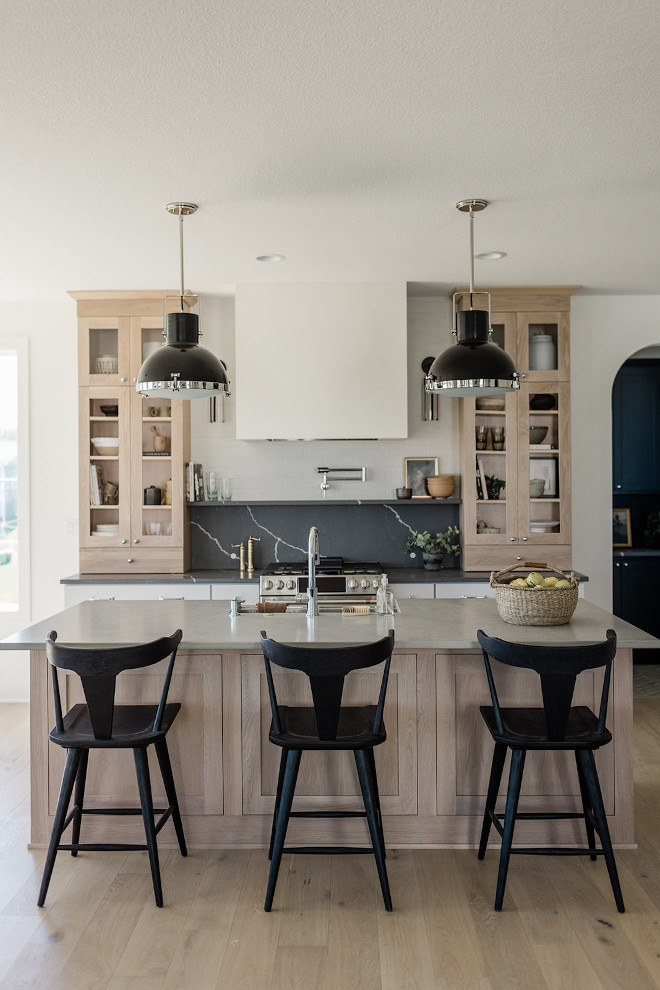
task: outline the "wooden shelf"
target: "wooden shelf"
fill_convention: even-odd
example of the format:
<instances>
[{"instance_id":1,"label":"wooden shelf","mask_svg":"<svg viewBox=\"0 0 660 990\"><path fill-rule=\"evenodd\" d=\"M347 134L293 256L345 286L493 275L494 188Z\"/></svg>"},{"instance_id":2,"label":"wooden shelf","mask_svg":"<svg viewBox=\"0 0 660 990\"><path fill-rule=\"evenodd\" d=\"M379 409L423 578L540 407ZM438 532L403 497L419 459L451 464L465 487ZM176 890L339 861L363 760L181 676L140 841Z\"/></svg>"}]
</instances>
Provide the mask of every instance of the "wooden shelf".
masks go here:
<instances>
[{"instance_id":1,"label":"wooden shelf","mask_svg":"<svg viewBox=\"0 0 660 990\"><path fill-rule=\"evenodd\" d=\"M145 511L154 510L165 510L172 511L172 505L160 504L158 505L143 505L142 507Z\"/></svg>"},{"instance_id":2,"label":"wooden shelf","mask_svg":"<svg viewBox=\"0 0 660 990\"><path fill-rule=\"evenodd\" d=\"M162 422L171 422L171 417L151 416L146 417L142 417L142 422L149 422L153 423Z\"/></svg>"},{"instance_id":3,"label":"wooden shelf","mask_svg":"<svg viewBox=\"0 0 660 990\"><path fill-rule=\"evenodd\" d=\"M89 416L90 421L95 422L119 422L119 416L109 416L101 415L99 416Z\"/></svg>"},{"instance_id":4,"label":"wooden shelf","mask_svg":"<svg viewBox=\"0 0 660 990\"><path fill-rule=\"evenodd\" d=\"M117 510L119 507L119 503L112 505L94 505L90 504L90 510Z\"/></svg>"},{"instance_id":5,"label":"wooden shelf","mask_svg":"<svg viewBox=\"0 0 660 990\"><path fill-rule=\"evenodd\" d=\"M95 461L99 460L106 461L119 461L119 455L90 455L90 461L94 460Z\"/></svg>"}]
</instances>

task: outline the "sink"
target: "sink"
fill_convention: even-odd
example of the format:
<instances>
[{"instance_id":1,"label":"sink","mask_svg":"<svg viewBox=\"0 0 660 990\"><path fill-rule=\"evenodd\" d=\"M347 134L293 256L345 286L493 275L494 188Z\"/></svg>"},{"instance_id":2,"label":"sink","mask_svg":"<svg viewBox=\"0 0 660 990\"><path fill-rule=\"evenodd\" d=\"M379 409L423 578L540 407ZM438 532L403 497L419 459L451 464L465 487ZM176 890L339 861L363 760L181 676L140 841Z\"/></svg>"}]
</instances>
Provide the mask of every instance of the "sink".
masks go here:
<instances>
[{"instance_id":1,"label":"sink","mask_svg":"<svg viewBox=\"0 0 660 990\"><path fill-rule=\"evenodd\" d=\"M362 611L365 606L352 602L343 602L335 600L326 602L318 601L319 614L376 614L376 608L375 600L367 605L368 613ZM237 607L237 614L257 614L272 615L285 614L280 612L268 612L260 613L257 605L246 605L241 601ZM287 604L286 614L306 614L307 608L306 602L293 602ZM361 610L355 613L343 611L349 609L353 604ZM395 614L401 611L395 598L394 607Z\"/></svg>"}]
</instances>

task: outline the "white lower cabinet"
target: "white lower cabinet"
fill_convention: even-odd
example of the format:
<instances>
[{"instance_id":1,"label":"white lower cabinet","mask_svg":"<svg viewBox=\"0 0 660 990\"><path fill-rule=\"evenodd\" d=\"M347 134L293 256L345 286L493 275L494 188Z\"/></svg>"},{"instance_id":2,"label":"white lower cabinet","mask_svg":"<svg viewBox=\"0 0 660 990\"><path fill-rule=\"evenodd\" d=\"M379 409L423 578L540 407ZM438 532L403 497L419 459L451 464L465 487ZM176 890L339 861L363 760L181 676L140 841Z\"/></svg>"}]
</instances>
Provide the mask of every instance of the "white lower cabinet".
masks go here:
<instances>
[{"instance_id":1,"label":"white lower cabinet","mask_svg":"<svg viewBox=\"0 0 660 990\"><path fill-rule=\"evenodd\" d=\"M464 582L448 582L435 584L435 599L443 599L495 597L495 592L488 582Z\"/></svg>"},{"instance_id":2,"label":"white lower cabinet","mask_svg":"<svg viewBox=\"0 0 660 990\"><path fill-rule=\"evenodd\" d=\"M389 585L395 597L399 602L407 599L434 599L434 585L431 583L408 583L406 584L394 583Z\"/></svg>"},{"instance_id":3,"label":"white lower cabinet","mask_svg":"<svg viewBox=\"0 0 660 990\"><path fill-rule=\"evenodd\" d=\"M207 583L175 583L147 584L126 582L113 584L65 584L65 606L69 607L84 601L96 600L211 600L211 586Z\"/></svg>"},{"instance_id":4,"label":"white lower cabinet","mask_svg":"<svg viewBox=\"0 0 660 990\"><path fill-rule=\"evenodd\" d=\"M259 599L259 584L254 582L250 583L241 583L238 582L229 584L227 583L211 585L211 596L212 600L230 600L235 597L243 599L246 605L254 605L258 603Z\"/></svg>"}]
</instances>

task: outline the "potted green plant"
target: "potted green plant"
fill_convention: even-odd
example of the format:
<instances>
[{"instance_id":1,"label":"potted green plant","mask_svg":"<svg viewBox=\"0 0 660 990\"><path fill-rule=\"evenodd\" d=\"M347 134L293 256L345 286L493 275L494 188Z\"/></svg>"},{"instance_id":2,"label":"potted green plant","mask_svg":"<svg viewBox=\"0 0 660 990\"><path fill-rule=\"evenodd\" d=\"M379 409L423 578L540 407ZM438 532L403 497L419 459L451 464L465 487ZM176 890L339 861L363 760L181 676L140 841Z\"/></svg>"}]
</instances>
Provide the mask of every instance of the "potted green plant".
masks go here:
<instances>
[{"instance_id":1,"label":"potted green plant","mask_svg":"<svg viewBox=\"0 0 660 990\"><path fill-rule=\"evenodd\" d=\"M432 535L428 531L412 532L406 543L406 550L417 548L422 551L423 564L424 568L432 570L441 568L444 553L459 555L461 547L459 539L460 533L458 526L449 526L447 530Z\"/></svg>"},{"instance_id":2,"label":"potted green plant","mask_svg":"<svg viewBox=\"0 0 660 990\"><path fill-rule=\"evenodd\" d=\"M506 485L505 480L493 476L486 475L485 478L488 498L494 500L500 498L500 492Z\"/></svg>"}]
</instances>

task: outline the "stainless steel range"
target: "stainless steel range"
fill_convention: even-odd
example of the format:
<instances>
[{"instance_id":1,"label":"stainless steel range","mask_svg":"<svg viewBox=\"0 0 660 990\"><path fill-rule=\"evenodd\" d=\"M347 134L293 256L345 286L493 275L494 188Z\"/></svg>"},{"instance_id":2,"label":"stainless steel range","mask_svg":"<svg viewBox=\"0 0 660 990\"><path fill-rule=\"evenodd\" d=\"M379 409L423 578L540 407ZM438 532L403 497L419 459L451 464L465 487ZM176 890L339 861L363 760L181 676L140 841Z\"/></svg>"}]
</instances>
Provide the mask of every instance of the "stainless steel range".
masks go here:
<instances>
[{"instance_id":1,"label":"stainless steel range","mask_svg":"<svg viewBox=\"0 0 660 990\"><path fill-rule=\"evenodd\" d=\"M383 569L378 562L350 561L340 557L322 557L316 567L316 585L321 602L339 598L343 604L366 603L374 600ZM308 564L306 560L292 563L271 563L264 569L260 578L260 602L291 602L307 600L308 578Z\"/></svg>"}]
</instances>

